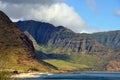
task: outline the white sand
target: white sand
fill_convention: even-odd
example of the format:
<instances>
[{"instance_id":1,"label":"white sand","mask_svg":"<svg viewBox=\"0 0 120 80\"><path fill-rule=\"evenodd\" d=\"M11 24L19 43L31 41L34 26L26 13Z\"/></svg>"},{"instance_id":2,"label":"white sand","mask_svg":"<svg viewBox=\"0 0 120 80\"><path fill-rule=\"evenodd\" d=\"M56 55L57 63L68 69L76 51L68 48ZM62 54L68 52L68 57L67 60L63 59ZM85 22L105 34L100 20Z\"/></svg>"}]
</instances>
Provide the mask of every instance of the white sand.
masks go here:
<instances>
[{"instance_id":1,"label":"white sand","mask_svg":"<svg viewBox=\"0 0 120 80\"><path fill-rule=\"evenodd\" d=\"M36 72L32 73L23 73L12 75L11 78L35 78L40 77L40 74L48 74L46 73L41 73Z\"/></svg>"}]
</instances>

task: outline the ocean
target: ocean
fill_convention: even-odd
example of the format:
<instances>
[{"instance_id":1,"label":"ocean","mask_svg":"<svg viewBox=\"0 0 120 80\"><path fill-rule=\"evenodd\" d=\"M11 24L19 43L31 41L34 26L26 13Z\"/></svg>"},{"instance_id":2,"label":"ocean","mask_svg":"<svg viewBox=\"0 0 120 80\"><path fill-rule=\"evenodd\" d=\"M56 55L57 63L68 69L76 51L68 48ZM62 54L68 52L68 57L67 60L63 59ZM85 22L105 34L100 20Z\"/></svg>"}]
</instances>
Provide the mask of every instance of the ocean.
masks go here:
<instances>
[{"instance_id":1,"label":"ocean","mask_svg":"<svg viewBox=\"0 0 120 80\"><path fill-rule=\"evenodd\" d=\"M74 73L64 74L66 73L62 74L51 74L53 73L45 74L38 74L34 75L37 77L33 78L29 78L23 79L25 78L21 79L18 80L120 80L120 72L76 72L78 73Z\"/></svg>"}]
</instances>

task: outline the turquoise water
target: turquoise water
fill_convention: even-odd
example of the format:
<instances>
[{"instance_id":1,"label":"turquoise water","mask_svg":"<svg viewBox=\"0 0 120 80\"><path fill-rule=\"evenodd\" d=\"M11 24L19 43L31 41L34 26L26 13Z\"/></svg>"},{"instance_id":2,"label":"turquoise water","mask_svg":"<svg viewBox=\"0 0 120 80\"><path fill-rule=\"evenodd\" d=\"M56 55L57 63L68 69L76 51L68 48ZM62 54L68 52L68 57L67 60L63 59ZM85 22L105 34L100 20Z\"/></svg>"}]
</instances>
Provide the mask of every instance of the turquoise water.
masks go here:
<instances>
[{"instance_id":1,"label":"turquoise water","mask_svg":"<svg viewBox=\"0 0 120 80\"><path fill-rule=\"evenodd\" d=\"M120 72L80 72L78 73L63 74L43 74L37 75L36 73L36 78L26 79L19 79L22 80L120 80Z\"/></svg>"}]
</instances>

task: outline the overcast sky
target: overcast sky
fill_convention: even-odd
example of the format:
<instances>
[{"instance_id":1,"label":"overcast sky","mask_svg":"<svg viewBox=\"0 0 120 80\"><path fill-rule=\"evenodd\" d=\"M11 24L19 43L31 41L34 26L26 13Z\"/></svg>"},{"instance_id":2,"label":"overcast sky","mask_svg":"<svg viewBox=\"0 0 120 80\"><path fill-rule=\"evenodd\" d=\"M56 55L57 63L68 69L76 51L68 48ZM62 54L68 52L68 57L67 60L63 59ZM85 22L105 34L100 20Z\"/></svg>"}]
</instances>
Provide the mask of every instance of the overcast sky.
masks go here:
<instances>
[{"instance_id":1,"label":"overcast sky","mask_svg":"<svg viewBox=\"0 0 120 80\"><path fill-rule=\"evenodd\" d=\"M111 30L120 29L120 8L119 4L120 4L119 0L0 0L0 10L4 11L13 21L22 20L35 20L44 22L48 22L56 26L60 26L61 25L73 30L73 31L81 33L82 32L93 32Z\"/></svg>"}]
</instances>

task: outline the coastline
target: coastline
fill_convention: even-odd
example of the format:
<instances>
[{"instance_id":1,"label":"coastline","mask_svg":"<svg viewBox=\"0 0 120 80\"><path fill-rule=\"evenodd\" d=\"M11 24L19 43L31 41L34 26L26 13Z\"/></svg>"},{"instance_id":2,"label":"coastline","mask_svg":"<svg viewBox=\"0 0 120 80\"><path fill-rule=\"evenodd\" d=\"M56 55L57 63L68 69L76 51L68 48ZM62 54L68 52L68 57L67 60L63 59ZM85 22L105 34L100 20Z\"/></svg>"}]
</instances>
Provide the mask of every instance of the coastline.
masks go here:
<instances>
[{"instance_id":1,"label":"coastline","mask_svg":"<svg viewBox=\"0 0 120 80\"><path fill-rule=\"evenodd\" d=\"M120 72L116 72L108 71L84 71L80 72L52 72L54 73L50 72L34 72L22 73L14 74L9 77L12 78L17 78L15 79L20 78L36 78L50 75L59 74L63 74L61 73L66 74L74 73L72 74L79 73L92 73L90 72L95 73L102 73L100 72L107 73L120 73Z\"/></svg>"},{"instance_id":2,"label":"coastline","mask_svg":"<svg viewBox=\"0 0 120 80\"><path fill-rule=\"evenodd\" d=\"M46 74L53 74L51 73L46 73L34 72L31 72L27 73L20 73L12 75L11 76L10 78L35 78L40 77L40 73L41 75Z\"/></svg>"}]
</instances>

